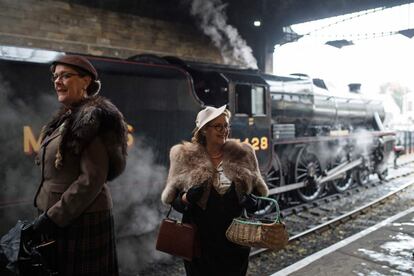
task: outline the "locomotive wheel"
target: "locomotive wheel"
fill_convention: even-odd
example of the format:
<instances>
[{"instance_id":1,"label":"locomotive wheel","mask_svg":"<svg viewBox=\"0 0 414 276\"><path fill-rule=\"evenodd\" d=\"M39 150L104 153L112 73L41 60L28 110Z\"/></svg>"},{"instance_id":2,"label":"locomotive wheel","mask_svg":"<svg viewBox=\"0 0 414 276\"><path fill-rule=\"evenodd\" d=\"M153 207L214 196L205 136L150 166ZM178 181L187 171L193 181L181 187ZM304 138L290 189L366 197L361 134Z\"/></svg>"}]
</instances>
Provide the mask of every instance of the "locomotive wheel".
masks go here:
<instances>
[{"instance_id":1,"label":"locomotive wheel","mask_svg":"<svg viewBox=\"0 0 414 276\"><path fill-rule=\"evenodd\" d=\"M356 170L355 177L356 175L356 180L358 183L358 184L363 186L367 184L369 181L370 174L368 169L364 168L359 168Z\"/></svg>"},{"instance_id":2,"label":"locomotive wheel","mask_svg":"<svg viewBox=\"0 0 414 276\"><path fill-rule=\"evenodd\" d=\"M299 150L296 158L294 170L294 178L295 182L306 182L307 186L299 189L296 191L298 196L302 201L307 202L314 200L319 197L323 190L324 185L319 185L310 181L310 177L313 175L315 180L321 175L322 171L320 162L316 154L309 152L304 148Z\"/></svg>"},{"instance_id":3,"label":"locomotive wheel","mask_svg":"<svg viewBox=\"0 0 414 276\"><path fill-rule=\"evenodd\" d=\"M351 187L352 183L353 183L352 174L349 170L342 175L344 176L340 178L332 181L331 184L333 189L338 193L342 193ZM342 154L335 159L333 166L334 167L335 167L342 163L346 161L346 157Z\"/></svg>"},{"instance_id":4,"label":"locomotive wheel","mask_svg":"<svg viewBox=\"0 0 414 276\"><path fill-rule=\"evenodd\" d=\"M266 178L269 189L275 188L281 186L282 176L281 162L276 154L274 154L272 162L272 167L267 174ZM275 194L277 195L272 195L272 197L278 200L280 199L281 195L282 194Z\"/></svg>"}]
</instances>

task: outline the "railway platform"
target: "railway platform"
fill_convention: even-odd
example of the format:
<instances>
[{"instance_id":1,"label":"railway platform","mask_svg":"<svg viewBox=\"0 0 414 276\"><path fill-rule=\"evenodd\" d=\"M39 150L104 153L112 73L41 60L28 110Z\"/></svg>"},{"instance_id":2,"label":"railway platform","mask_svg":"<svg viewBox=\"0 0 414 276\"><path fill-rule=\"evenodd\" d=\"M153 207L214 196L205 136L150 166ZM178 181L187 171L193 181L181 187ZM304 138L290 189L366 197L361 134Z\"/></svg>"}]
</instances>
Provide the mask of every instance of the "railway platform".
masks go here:
<instances>
[{"instance_id":1,"label":"railway platform","mask_svg":"<svg viewBox=\"0 0 414 276\"><path fill-rule=\"evenodd\" d=\"M285 275L298 276L308 275L317 276L323 276L376 275L380 276L383 275L414 275L414 207L407 206L408 209L373 226L320 251L294 264L271 275L272 276L287 276Z\"/></svg>"}]
</instances>

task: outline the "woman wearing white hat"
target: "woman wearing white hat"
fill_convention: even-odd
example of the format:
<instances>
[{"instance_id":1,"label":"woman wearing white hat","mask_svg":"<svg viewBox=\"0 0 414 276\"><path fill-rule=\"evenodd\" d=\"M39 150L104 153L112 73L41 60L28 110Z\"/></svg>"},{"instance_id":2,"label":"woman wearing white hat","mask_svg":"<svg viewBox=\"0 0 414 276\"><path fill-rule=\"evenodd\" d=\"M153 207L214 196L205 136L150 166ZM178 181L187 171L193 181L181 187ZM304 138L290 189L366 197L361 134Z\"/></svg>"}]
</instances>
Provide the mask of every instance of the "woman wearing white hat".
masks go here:
<instances>
[{"instance_id":1,"label":"woman wearing white hat","mask_svg":"<svg viewBox=\"0 0 414 276\"><path fill-rule=\"evenodd\" d=\"M231 116L225 105L219 108L207 107L198 113L193 137L191 142L184 142L172 147L170 154L170 168L166 186L162 194L162 201L166 204L172 204L174 208L183 213L183 222L192 222L196 224L200 233L201 249L201 256L190 261L184 261L187 275L245 275L247 271L250 248L234 244L226 239L225 232L233 219L241 214L242 208L255 208L256 202L253 194L264 196L268 195L268 189L260 173L254 150L251 146L232 139L228 139L230 127L229 121Z\"/></svg>"}]
</instances>

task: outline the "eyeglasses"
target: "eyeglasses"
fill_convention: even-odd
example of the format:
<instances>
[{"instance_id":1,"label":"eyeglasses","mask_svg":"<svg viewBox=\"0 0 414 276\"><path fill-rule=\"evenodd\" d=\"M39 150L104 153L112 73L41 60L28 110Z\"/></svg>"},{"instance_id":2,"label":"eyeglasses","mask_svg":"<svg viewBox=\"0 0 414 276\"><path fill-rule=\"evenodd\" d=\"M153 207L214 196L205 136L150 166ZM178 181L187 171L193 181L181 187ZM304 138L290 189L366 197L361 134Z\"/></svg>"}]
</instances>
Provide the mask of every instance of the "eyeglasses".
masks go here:
<instances>
[{"instance_id":1,"label":"eyeglasses","mask_svg":"<svg viewBox=\"0 0 414 276\"><path fill-rule=\"evenodd\" d=\"M74 76L78 76L81 75L77 73L73 73L65 72L66 73L58 74L53 74L51 77L52 82L54 82L58 80L59 79L63 80L64 81L69 79Z\"/></svg>"},{"instance_id":2,"label":"eyeglasses","mask_svg":"<svg viewBox=\"0 0 414 276\"><path fill-rule=\"evenodd\" d=\"M207 125L207 127L213 127L216 131L221 132L224 130L229 131L231 127L231 125L227 124L216 124L214 125Z\"/></svg>"}]
</instances>

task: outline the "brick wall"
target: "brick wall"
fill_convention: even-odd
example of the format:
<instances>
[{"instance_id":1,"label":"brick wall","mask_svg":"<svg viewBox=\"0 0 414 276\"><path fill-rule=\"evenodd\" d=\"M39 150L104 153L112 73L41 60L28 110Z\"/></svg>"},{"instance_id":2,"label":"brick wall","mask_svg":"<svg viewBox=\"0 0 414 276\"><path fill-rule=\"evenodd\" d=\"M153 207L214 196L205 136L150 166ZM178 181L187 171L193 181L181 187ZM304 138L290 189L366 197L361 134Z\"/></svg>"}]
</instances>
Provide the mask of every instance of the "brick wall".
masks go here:
<instances>
[{"instance_id":1,"label":"brick wall","mask_svg":"<svg viewBox=\"0 0 414 276\"><path fill-rule=\"evenodd\" d=\"M54 0L0 0L0 45L29 47L69 52L125 58L134 55L146 53L161 55L171 55L190 60L197 60L207 62L221 63L221 57L219 52L205 36L193 26L157 20L126 14L117 13Z\"/></svg>"}]
</instances>

